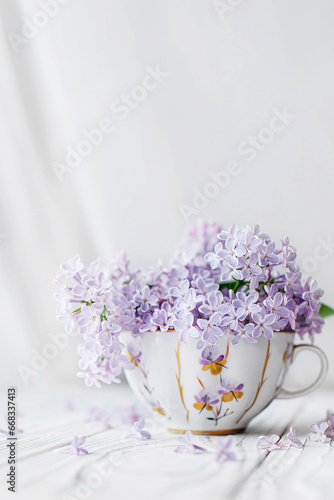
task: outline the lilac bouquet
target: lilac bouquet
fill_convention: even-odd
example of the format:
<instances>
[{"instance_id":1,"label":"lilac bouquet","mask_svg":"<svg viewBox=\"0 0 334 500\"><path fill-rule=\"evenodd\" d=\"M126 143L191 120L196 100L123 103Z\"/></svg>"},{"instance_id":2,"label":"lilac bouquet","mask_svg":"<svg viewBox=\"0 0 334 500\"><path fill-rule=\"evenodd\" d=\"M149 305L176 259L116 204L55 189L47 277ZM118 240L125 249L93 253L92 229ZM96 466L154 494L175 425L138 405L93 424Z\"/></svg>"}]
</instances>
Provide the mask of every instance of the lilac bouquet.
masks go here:
<instances>
[{"instance_id":1,"label":"lilac bouquet","mask_svg":"<svg viewBox=\"0 0 334 500\"><path fill-rule=\"evenodd\" d=\"M302 338L307 333L313 342L315 333L320 333L325 317L334 311L320 302L323 291L317 287L317 282L309 278L305 282L296 261L296 250L291 246L288 238L281 238L278 247L258 226L239 228L235 225L226 230L213 223L199 221L196 226L189 229L177 247L169 268L158 267L130 272L127 257L123 253L108 266L103 266L98 260L86 267L77 255L61 266L55 281L58 318L64 325L67 332L78 329L83 341L79 348L79 377L83 377L88 386L120 381L119 376L123 369L133 368L129 355L134 360L141 355L129 346L128 356L119 337L120 331L131 331L133 337L148 332L162 333L172 330L177 331L180 341L186 343L193 337L198 349L205 348L208 364L214 363L216 339L230 333L233 345L243 341L255 343L262 334L269 340L278 331L296 331Z\"/></svg>"}]
</instances>

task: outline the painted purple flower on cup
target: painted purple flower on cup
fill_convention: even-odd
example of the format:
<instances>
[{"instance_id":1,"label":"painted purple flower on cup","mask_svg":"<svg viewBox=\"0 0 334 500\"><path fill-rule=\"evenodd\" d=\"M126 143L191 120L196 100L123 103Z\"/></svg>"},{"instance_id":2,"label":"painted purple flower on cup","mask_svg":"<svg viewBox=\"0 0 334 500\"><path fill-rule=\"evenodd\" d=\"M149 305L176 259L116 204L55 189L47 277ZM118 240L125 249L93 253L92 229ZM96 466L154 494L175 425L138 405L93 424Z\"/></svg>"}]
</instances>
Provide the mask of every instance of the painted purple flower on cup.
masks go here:
<instances>
[{"instance_id":1,"label":"painted purple flower on cup","mask_svg":"<svg viewBox=\"0 0 334 500\"><path fill-rule=\"evenodd\" d=\"M220 354L217 348L213 346L209 346L204 348L201 354L200 364L202 365L202 370L205 371L210 369L211 375L217 375L221 373L223 367L225 367L226 361L224 361L224 355Z\"/></svg>"},{"instance_id":2,"label":"painted purple flower on cup","mask_svg":"<svg viewBox=\"0 0 334 500\"><path fill-rule=\"evenodd\" d=\"M194 408L198 410L200 410L200 414L202 412L204 408L205 408L210 411L211 411L213 406L219 402L219 398L218 400L217 397L216 392L211 389L207 388L203 388L199 393L199 394L195 396L196 403L193 404Z\"/></svg>"},{"instance_id":3,"label":"painted purple flower on cup","mask_svg":"<svg viewBox=\"0 0 334 500\"><path fill-rule=\"evenodd\" d=\"M142 354L142 353L137 346L130 342L127 347L127 354L131 364L132 362L134 366L138 366L138 363L139 365Z\"/></svg>"},{"instance_id":4,"label":"painted purple flower on cup","mask_svg":"<svg viewBox=\"0 0 334 500\"><path fill-rule=\"evenodd\" d=\"M229 402L233 400L233 399L238 402L238 398L239 400L243 395L242 389L243 389L244 384L233 381L235 380L230 380L226 378L222 378L221 383L221 388L217 393L222 395L221 400L224 402Z\"/></svg>"},{"instance_id":5,"label":"painted purple flower on cup","mask_svg":"<svg viewBox=\"0 0 334 500\"><path fill-rule=\"evenodd\" d=\"M319 424L312 424L311 423L310 428L312 432L308 434L307 438L311 441L315 442L324 443L325 443L329 441L328 436L327 437L326 432L329 426L328 422L323 422L318 425Z\"/></svg>"}]
</instances>

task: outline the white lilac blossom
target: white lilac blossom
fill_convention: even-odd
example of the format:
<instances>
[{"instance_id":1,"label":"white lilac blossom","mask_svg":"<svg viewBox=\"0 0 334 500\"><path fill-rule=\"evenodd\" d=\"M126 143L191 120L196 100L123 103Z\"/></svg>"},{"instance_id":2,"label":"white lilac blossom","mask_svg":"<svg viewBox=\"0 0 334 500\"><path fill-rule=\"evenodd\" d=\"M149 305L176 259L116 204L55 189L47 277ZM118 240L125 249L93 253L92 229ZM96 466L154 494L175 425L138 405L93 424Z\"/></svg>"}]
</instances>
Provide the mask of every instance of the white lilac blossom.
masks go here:
<instances>
[{"instance_id":1,"label":"white lilac blossom","mask_svg":"<svg viewBox=\"0 0 334 500\"><path fill-rule=\"evenodd\" d=\"M293 426L291 426L285 438L282 442L282 446L283 448L287 448L294 447L298 449L302 449L303 448L303 444L301 442L296 436L295 430Z\"/></svg>"},{"instance_id":2,"label":"white lilac blossom","mask_svg":"<svg viewBox=\"0 0 334 500\"><path fill-rule=\"evenodd\" d=\"M234 448L234 441L232 437L228 438L225 438L217 439L215 443L216 450L216 461L220 463L223 463L227 461L235 461L236 459L236 454Z\"/></svg>"},{"instance_id":3,"label":"white lilac blossom","mask_svg":"<svg viewBox=\"0 0 334 500\"><path fill-rule=\"evenodd\" d=\"M223 463L227 461L234 461L237 459L235 449L235 445L234 441L232 437L226 438L216 439L214 449L209 448L205 448L196 444L196 438L191 431L186 431L184 435L178 438L179 446L176 447L174 451L177 453L182 453L195 454L203 452L214 453L215 459L218 463Z\"/></svg>"},{"instance_id":4,"label":"white lilac blossom","mask_svg":"<svg viewBox=\"0 0 334 500\"><path fill-rule=\"evenodd\" d=\"M308 439L315 442L327 443L334 438L334 413L330 411L327 411L326 421L319 424L311 424L310 427L313 432L308 434Z\"/></svg>"},{"instance_id":5,"label":"white lilac blossom","mask_svg":"<svg viewBox=\"0 0 334 500\"><path fill-rule=\"evenodd\" d=\"M179 445L174 451L178 453L186 453L195 454L199 452L206 451L205 448L199 446L194 443L195 437L191 431L186 431L184 435L178 438Z\"/></svg>"},{"instance_id":6,"label":"white lilac blossom","mask_svg":"<svg viewBox=\"0 0 334 500\"><path fill-rule=\"evenodd\" d=\"M280 439L280 436L274 434L270 437L264 436L260 436L258 440L257 447L260 449L265 450L269 452L281 449L281 447L278 443Z\"/></svg>"},{"instance_id":7,"label":"white lilac blossom","mask_svg":"<svg viewBox=\"0 0 334 500\"><path fill-rule=\"evenodd\" d=\"M146 440L151 439L151 435L148 431L144 429L145 425L145 419L141 419L133 423L133 425L132 432L127 435L126 437L134 437L141 440Z\"/></svg>"},{"instance_id":8,"label":"white lilac blossom","mask_svg":"<svg viewBox=\"0 0 334 500\"><path fill-rule=\"evenodd\" d=\"M77 455L81 454L80 453L86 454L90 453L82 446L85 442L87 437L79 437L75 436L72 441L70 445L64 447L58 448L54 451L58 451L62 453L73 453Z\"/></svg>"},{"instance_id":9,"label":"white lilac blossom","mask_svg":"<svg viewBox=\"0 0 334 500\"><path fill-rule=\"evenodd\" d=\"M304 448L301 442L296 436L295 430L293 426L291 426L288 432L285 437L281 439L280 436L273 434L270 438L266 436L260 436L257 445L259 449L266 450L269 452L275 451L283 449L288 449L294 447L300 449Z\"/></svg>"},{"instance_id":10,"label":"white lilac blossom","mask_svg":"<svg viewBox=\"0 0 334 500\"><path fill-rule=\"evenodd\" d=\"M127 354L119 335L122 331L130 331L134 337L149 331L165 333L174 329L182 342L187 343L194 340L198 349L214 346L220 336L231 335L233 345L243 341L255 344L261 335L270 340L278 331L296 331L302 338L308 333L313 342L314 335L321 332L323 323L320 299L323 293L310 277L304 282L296 260L296 250L291 246L288 238L282 238L277 246L258 226L239 228L235 225L225 230L211 222L199 221L195 227L191 228L178 246L170 267L164 268L159 264L154 268L131 272L124 252L107 267L98 260L86 267L77 255L61 266L55 281L58 318L68 334L77 328L82 339L79 349L80 360L78 376L83 378L87 386L101 387L101 383L119 382L122 370L133 369L138 353ZM327 307L327 314L334 312Z\"/></svg>"},{"instance_id":11,"label":"white lilac blossom","mask_svg":"<svg viewBox=\"0 0 334 500\"><path fill-rule=\"evenodd\" d=\"M330 440L329 439L327 435L327 430L329 427L329 423L327 422L323 422L318 425L319 424L312 424L310 425L311 433L309 433L307 437L310 441L322 443L326 443Z\"/></svg>"}]
</instances>

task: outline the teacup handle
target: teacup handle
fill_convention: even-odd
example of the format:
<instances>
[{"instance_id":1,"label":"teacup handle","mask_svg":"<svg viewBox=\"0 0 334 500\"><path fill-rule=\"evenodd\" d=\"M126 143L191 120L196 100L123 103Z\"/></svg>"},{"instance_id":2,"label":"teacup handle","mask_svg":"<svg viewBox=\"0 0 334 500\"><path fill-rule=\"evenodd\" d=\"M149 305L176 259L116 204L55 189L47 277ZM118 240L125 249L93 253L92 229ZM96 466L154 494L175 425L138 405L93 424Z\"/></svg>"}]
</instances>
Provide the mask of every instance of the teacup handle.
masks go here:
<instances>
[{"instance_id":1,"label":"teacup handle","mask_svg":"<svg viewBox=\"0 0 334 500\"><path fill-rule=\"evenodd\" d=\"M315 354L319 357L321 365L320 372L318 376L314 382L306 388L295 391L289 391L283 388L279 391L277 395L277 399L288 399L303 396L308 394L314 390L322 383L326 376L328 369L328 361L326 356L324 352L318 347L308 344L301 344L293 346L292 359L292 363L296 356L303 351L307 351L311 352Z\"/></svg>"}]
</instances>

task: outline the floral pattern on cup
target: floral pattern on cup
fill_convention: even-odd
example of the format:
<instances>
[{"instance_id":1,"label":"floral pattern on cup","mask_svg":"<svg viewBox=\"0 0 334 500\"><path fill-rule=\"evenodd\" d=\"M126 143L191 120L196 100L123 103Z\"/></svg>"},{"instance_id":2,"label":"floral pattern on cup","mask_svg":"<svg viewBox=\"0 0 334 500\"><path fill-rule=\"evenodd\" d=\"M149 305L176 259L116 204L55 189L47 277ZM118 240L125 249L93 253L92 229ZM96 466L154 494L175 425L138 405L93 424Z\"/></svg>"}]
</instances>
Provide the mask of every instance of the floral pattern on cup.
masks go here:
<instances>
[{"instance_id":1,"label":"floral pattern on cup","mask_svg":"<svg viewBox=\"0 0 334 500\"><path fill-rule=\"evenodd\" d=\"M135 343L129 343L126 353L127 357L128 356L130 363L131 363L136 367L139 365L142 354L142 352L133 344Z\"/></svg>"},{"instance_id":2,"label":"floral pattern on cup","mask_svg":"<svg viewBox=\"0 0 334 500\"><path fill-rule=\"evenodd\" d=\"M164 416L166 416L166 412L162 407L161 403L159 401L152 399L147 398L146 401L146 402L151 409L158 414Z\"/></svg>"},{"instance_id":3,"label":"floral pattern on cup","mask_svg":"<svg viewBox=\"0 0 334 500\"><path fill-rule=\"evenodd\" d=\"M210 370L212 375L219 375L222 371L223 368L226 368L226 361L224 355L219 355L218 349L214 346L209 346L204 348L201 354L200 364L202 365L202 371Z\"/></svg>"},{"instance_id":4,"label":"floral pattern on cup","mask_svg":"<svg viewBox=\"0 0 334 500\"><path fill-rule=\"evenodd\" d=\"M153 411L162 416L167 416L166 412L163 408L160 402L152 397L152 393L154 392L154 387L151 386L148 377L148 371L145 370L145 366L142 362L142 353L139 348L134 342L130 342L127 346L126 354L131 364L132 368L136 368L139 369L144 378L144 380L141 386L138 385L138 389L144 398L145 402L151 409Z\"/></svg>"},{"instance_id":5,"label":"floral pattern on cup","mask_svg":"<svg viewBox=\"0 0 334 500\"><path fill-rule=\"evenodd\" d=\"M211 388L204 388L196 395L194 397L196 401L192 406L201 413L205 409L211 412L212 416L211 415L207 417L207 421L208 420L214 421L216 426L217 426L219 420L233 413L233 411L229 412L230 408L226 408L224 413L222 415L223 405L222 400L219 405L219 394L215 390ZM203 385L200 379L198 380L202 387Z\"/></svg>"},{"instance_id":6,"label":"floral pattern on cup","mask_svg":"<svg viewBox=\"0 0 334 500\"><path fill-rule=\"evenodd\" d=\"M242 431L250 420L280 394L286 373L294 357L295 347L293 341L293 334L285 332L270 340L262 338L256 348L248 343L233 345L231 337L219 339L217 345L204 347L198 352L193 338L189 342L190 346L184 346L173 330L159 335L148 333L140 338L133 338L126 331L121 335L132 370L127 370L126 375L132 389L158 419L165 423L167 428L179 432L191 431L217 434Z\"/></svg>"},{"instance_id":7,"label":"floral pattern on cup","mask_svg":"<svg viewBox=\"0 0 334 500\"><path fill-rule=\"evenodd\" d=\"M214 405L216 405L219 401L219 397L217 400L217 394L212 389L208 388L203 388L199 393L199 394L194 396L196 403L193 404L194 408L200 411L200 413L205 409L209 411L211 411L212 410Z\"/></svg>"},{"instance_id":8,"label":"floral pattern on cup","mask_svg":"<svg viewBox=\"0 0 334 500\"><path fill-rule=\"evenodd\" d=\"M243 392L240 391L244 388L244 384L240 383L239 385L237 382L223 378L221 381L221 385L222 389L218 390L218 394L222 395L221 397L221 401L226 402L230 402L234 400L237 402L243 396Z\"/></svg>"}]
</instances>

